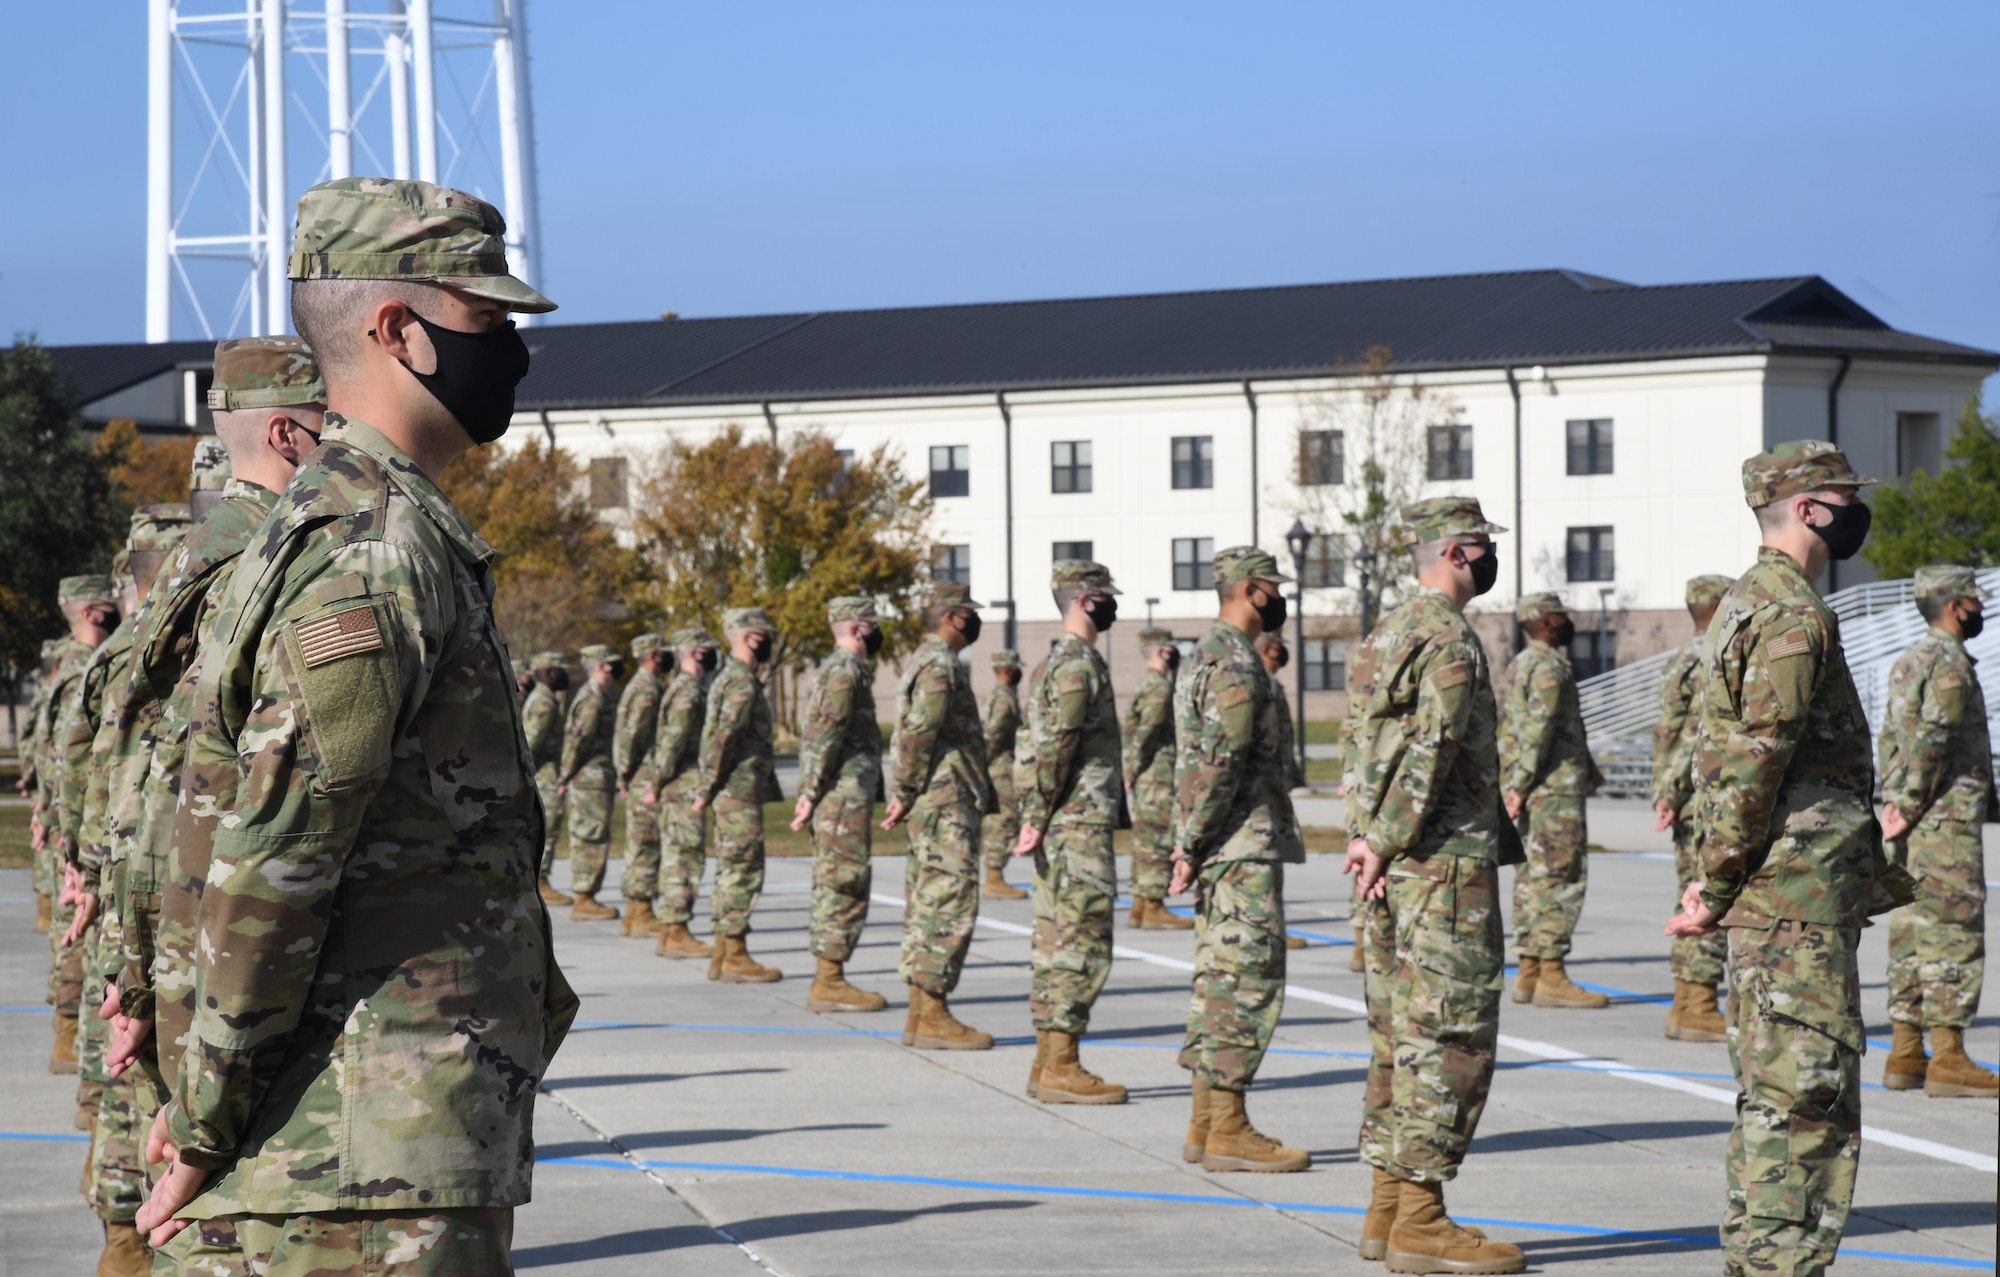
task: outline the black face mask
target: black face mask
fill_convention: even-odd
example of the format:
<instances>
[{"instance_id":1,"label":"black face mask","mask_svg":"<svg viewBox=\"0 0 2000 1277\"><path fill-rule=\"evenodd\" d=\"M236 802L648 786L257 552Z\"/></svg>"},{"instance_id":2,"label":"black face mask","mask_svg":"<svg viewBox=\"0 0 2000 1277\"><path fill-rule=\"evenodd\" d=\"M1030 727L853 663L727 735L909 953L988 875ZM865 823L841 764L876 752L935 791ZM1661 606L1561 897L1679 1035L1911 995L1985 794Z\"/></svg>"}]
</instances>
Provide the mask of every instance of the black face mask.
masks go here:
<instances>
[{"instance_id":1,"label":"black face mask","mask_svg":"<svg viewBox=\"0 0 2000 1277\"><path fill-rule=\"evenodd\" d=\"M625 674L625 670L622 662L612 662L610 665L610 671L611 678L615 681L624 679Z\"/></svg>"},{"instance_id":2,"label":"black face mask","mask_svg":"<svg viewBox=\"0 0 2000 1277\"><path fill-rule=\"evenodd\" d=\"M544 683L553 691L560 692L569 689L569 677L567 671L562 669L551 669L544 675Z\"/></svg>"},{"instance_id":3,"label":"black face mask","mask_svg":"<svg viewBox=\"0 0 2000 1277\"><path fill-rule=\"evenodd\" d=\"M1812 502L1830 513L1832 520L1827 526L1814 526L1812 530L1826 545L1831 559L1838 561L1849 559L1859 551L1866 539L1872 524L1872 509L1864 503L1857 502L1849 505L1833 505L1816 500Z\"/></svg>"},{"instance_id":4,"label":"black face mask","mask_svg":"<svg viewBox=\"0 0 2000 1277\"><path fill-rule=\"evenodd\" d=\"M1276 650L1276 664L1278 669L1283 669L1287 667L1289 663L1289 649L1281 646Z\"/></svg>"},{"instance_id":5,"label":"black face mask","mask_svg":"<svg viewBox=\"0 0 2000 1277\"><path fill-rule=\"evenodd\" d=\"M968 646L977 643L982 631L982 618L976 613L967 613L962 619L962 632Z\"/></svg>"},{"instance_id":6,"label":"black face mask","mask_svg":"<svg viewBox=\"0 0 2000 1277\"><path fill-rule=\"evenodd\" d=\"M1549 640L1552 645L1559 647L1567 647L1573 640L1576 634L1576 627L1573 620L1566 620L1559 625L1552 627L1549 634Z\"/></svg>"},{"instance_id":7,"label":"black face mask","mask_svg":"<svg viewBox=\"0 0 2000 1277\"><path fill-rule=\"evenodd\" d=\"M1490 591L1496 583L1500 566L1496 548L1491 545L1484 547L1484 553L1480 558L1468 560L1473 578L1475 596L1482 595Z\"/></svg>"},{"instance_id":8,"label":"black face mask","mask_svg":"<svg viewBox=\"0 0 2000 1277\"><path fill-rule=\"evenodd\" d=\"M1289 616L1287 601L1282 595L1274 592L1267 597L1264 603L1258 605L1257 609L1263 633L1278 633Z\"/></svg>"},{"instance_id":9,"label":"black face mask","mask_svg":"<svg viewBox=\"0 0 2000 1277\"><path fill-rule=\"evenodd\" d=\"M1967 613L1961 617L1961 629L1963 639L1968 640L1978 637L1983 631L1984 620L1983 611Z\"/></svg>"},{"instance_id":10,"label":"black face mask","mask_svg":"<svg viewBox=\"0 0 2000 1277\"><path fill-rule=\"evenodd\" d=\"M1118 614L1117 598L1110 596L1094 598L1090 601L1086 610L1095 628L1101 633L1107 631L1115 624Z\"/></svg>"},{"instance_id":11,"label":"black face mask","mask_svg":"<svg viewBox=\"0 0 2000 1277\"><path fill-rule=\"evenodd\" d=\"M696 656L696 664L705 673L712 672L718 667L719 661L718 653L713 649L700 649Z\"/></svg>"},{"instance_id":12,"label":"black face mask","mask_svg":"<svg viewBox=\"0 0 2000 1277\"><path fill-rule=\"evenodd\" d=\"M528 372L531 356L513 321L489 332L469 333L442 327L411 312L432 342L436 356L436 371L429 373L409 372L449 411L476 444L487 444L499 438L508 430L514 410L516 387Z\"/></svg>"},{"instance_id":13,"label":"black face mask","mask_svg":"<svg viewBox=\"0 0 2000 1277\"><path fill-rule=\"evenodd\" d=\"M884 642L884 636L882 631L878 629L871 629L862 639L863 646L866 653L872 656L880 652Z\"/></svg>"},{"instance_id":14,"label":"black face mask","mask_svg":"<svg viewBox=\"0 0 2000 1277\"><path fill-rule=\"evenodd\" d=\"M767 660L771 649L770 640L761 634L757 634L749 637L746 641L745 645L751 656L753 664L762 664Z\"/></svg>"}]
</instances>

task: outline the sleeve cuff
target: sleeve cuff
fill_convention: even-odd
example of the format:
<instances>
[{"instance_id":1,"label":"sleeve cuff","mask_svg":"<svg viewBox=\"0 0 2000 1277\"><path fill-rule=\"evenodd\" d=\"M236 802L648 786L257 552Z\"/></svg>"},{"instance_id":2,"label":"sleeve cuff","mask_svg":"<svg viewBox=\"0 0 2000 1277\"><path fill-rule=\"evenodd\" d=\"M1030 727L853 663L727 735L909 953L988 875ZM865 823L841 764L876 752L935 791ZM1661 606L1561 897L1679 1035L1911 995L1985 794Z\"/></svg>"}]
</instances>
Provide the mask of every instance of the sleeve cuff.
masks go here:
<instances>
[{"instance_id":1,"label":"sleeve cuff","mask_svg":"<svg viewBox=\"0 0 2000 1277\"><path fill-rule=\"evenodd\" d=\"M211 1171L224 1168L236 1159L234 1150L227 1151L203 1146L198 1141L192 1125L176 1100L165 1108L168 1141L172 1144L180 1161L201 1170Z\"/></svg>"}]
</instances>

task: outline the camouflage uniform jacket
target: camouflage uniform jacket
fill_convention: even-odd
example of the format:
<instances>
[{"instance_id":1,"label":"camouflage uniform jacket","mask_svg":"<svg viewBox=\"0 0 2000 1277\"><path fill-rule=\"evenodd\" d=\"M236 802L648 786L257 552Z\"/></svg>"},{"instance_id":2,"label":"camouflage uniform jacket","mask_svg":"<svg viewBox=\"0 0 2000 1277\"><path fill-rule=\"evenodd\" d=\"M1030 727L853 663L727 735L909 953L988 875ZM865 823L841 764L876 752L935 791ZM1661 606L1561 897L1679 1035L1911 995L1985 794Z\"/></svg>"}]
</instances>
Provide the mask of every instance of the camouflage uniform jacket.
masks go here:
<instances>
[{"instance_id":1,"label":"camouflage uniform jacket","mask_svg":"<svg viewBox=\"0 0 2000 1277\"><path fill-rule=\"evenodd\" d=\"M514 1206L529 1199L534 1092L578 1005L554 960L548 915L535 890L545 824L521 729L512 670L491 615L491 549L417 465L371 426L329 412L322 444L299 470L238 563L200 661L176 845L207 844L208 873L199 891L192 1023L164 1123L184 1162L219 1171L186 1216L416 1210Z\"/></svg>"},{"instance_id":2,"label":"camouflage uniform jacket","mask_svg":"<svg viewBox=\"0 0 2000 1277\"><path fill-rule=\"evenodd\" d=\"M983 813L997 810L997 800L989 787L984 737L969 680L956 654L942 638L932 634L919 646L899 681L896 704L896 724L890 745L892 768L889 793L908 812L922 799L933 809L961 803Z\"/></svg>"},{"instance_id":3,"label":"camouflage uniform jacket","mask_svg":"<svg viewBox=\"0 0 2000 1277\"><path fill-rule=\"evenodd\" d=\"M572 698L565 724L562 751L557 773L558 784L608 789L613 786L613 755L616 717L609 690L593 678L586 678L582 686Z\"/></svg>"},{"instance_id":4,"label":"camouflage uniform jacket","mask_svg":"<svg viewBox=\"0 0 2000 1277\"><path fill-rule=\"evenodd\" d=\"M1190 663L1180 672L1175 691L1176 740L1174 845L1195 867L1237 861L1303 863L1304 847L1280 761L1279 707L1269 677L1248 636L1232 624L1219 620L1197 647Z\"/></svg>"},{"instance_id":5,"label":"camouflage uniform jacket","mask_svg":"<svg viewBox=\"0 0 2000 1277\"><path fill-rule=\"evenodd\" d=\"M1726 594L1711 628L1701 683L1694 808L1704 874L1702 900L1730 926L1762 926L1779 919L1855 928L1882 905L1870 896L1886 865L1872 805L1873 773L1868 726L1842 651L1838 623L1796 561L1781 550L1763 546L1753 565Z\"/></svg>"},{"instance_id":6,"label":"camouflage uniform jacket","mask_svg":"<svg viewBox=\"0 0 2000 1277\"><path fill-rule=\"evenodd\" d=\"M1174 731L1174 675L1147 668L1126 714L1124 725L1123 779L1127 788L1136 792L1142 778L1171 786L1176 753Z\"/></svg>"},{"instance_id":7,"label":"camouflage uniform jacket","mask_svg":"<svg viewBox=\"0 0 2000 1277\"><path fill-rule=\"evenodd\" d=\"M705 719L708 678L681 672L667 682L658 711L654 739L646 767L661 792L693 779L698 762L700 742Z\"/></svg>"},{"instance_id":8,"label":"camouflage uniform jacket","mask_svg":"<svg viewBox=\"0 0 2000 1277\"><path fill-rule=\"evenodd\" d=\"M873 800L880 780L882 745L875 709L872 668L867 660L838 645L822 662L806 713L800 753L799 794L816 803L843 781L851 781L866 798Z\"/></svg>"},{"instance_id":9,"label":"camouflage uniform jacket","mask_svg":"<svg viewBox=\"0 0 2000 1277\"><path fill-rule=\"evenodd\" d=\"M96 648L79 640L69 637L64 643L58 662L47 683L34 730L35 750L34 770L36 787L44 809L43 824L59 834L54 810L60 774L58 739L62 718L68 707L78 680Z\"/></svg>"},{"instance_id":10,"label":"camouflage uniform jacket","mask_svg":"<svg viewBox=\"0 0 2000 1277\"><path fill-rule=\"evenodd\" d=\"M1653 730L1654 759L1651 794L1656 801L1665 801L1676 815L1685 808L1694 790L1693 769L1699 722L1695 701L1705 654L1701 635L1697 635L1674 653L1663 672L1658 697L1659 719Z\"/></svg>"},{"instance_id":11,"label":"camouflage uniform jacket","mask_svg":"<svg viewBox=\"0 0 2000 1277\"><path fill-rule=\"evenodd\" d=\"M1018 732L1022 722L1022 713L1016 685L997 682L982 711L982 729L989 766L996 775L1002 768L1013 769Z\"/></svg>"},{"instance_id":12,"label":"camouflage uniform jacket","mask_svg":"<svg viewBox=\"0 0 2000 1277\"><path fill-rule=\"evenodd\" d=\"M99 771L95 749L109 687L128 665L134 629L128 620L94 651L69 693L69 701L59 725L58 784L56 798L56 823L65 838L67 861L82 870L87 890L95 891L105 849L102 840L84 844L84 817L92 776ZM93 828L92 834L101 834L101 828Z\"/></svg>"},{"instance_id":13,"label":"camouflage uniform jacket","mask_svg":"<svg viewBox=\"0 0 2000 1277\"><path fill-rule=\"evenodd\" d=\"M613 769L619 786L630 789L636 787L642 794L645 785L651 778L645 771L645 763L650 754L657 725L657 714L664 687L660 676L641 664L619 698L612 755Z\"/></svg>"},{"instance_id":14,"label":"camouflage uniform jacket","mask_svg":"<svg viewBox=\"0 0 2000 1277\"><path fill-rule=\"evenodd\" d=\"M39 790L37 765L41 750L42 714L58 669L52 665L45 673L38 671L29 704L24 715L16 750L21 769L20 781L23 791L31 794Z\"/></svg>"},{"instance_id":15,"label":"camouflage uniform jacket","mask_svg":"<svg viewBox=\"0 0 2000 1277\"><path fill-rule=\"evenodd\" d=\"M1978 825L1993 811L1988 801L1994 782L1986 704L1972 659L1960 639L1933 625L1922 639L1897 660L1890 678L1888 707L1878 745L1884 804L1895 804L1913 826L1923 820Z\"/></svg>"},{"instance_id":16,"label":"camouflage uniform jacket","mask_svg":"<svg viewBox=\"0 0 2000 1277\"><path fill-rule=\"evenodd\" d=\"M1304 776L1299 762L1292 706L1280 675L1267 669L1266 673L1271 685L1271 694L1275 701L1278 718L1278 750L1282 771L1282 782L1287 792L1304 786Z\"/></svg>"},{"instance_id":17,"label":"camouflage uniform jacket","mask_svg":"<svg viewBox=\"0 0 2000 1277\"><path fill-rule=\"evenodd\" d=\"M1375 853L1390 858L1438 853L1497 863L1499 852L1497 712L1485 650L1458 607L1442 592L1425 587L1384 616L1364 646L1349 686L1353 776L1345 807L1350 836L1366 838Z\"/></svg>"},{"instance_id":18,"label":"camouflage uniform jacket","mask_svg":"<svg viewBox=\"0 0 2000 1277\"><path fill-rule=\"evenodd\" d=\"M1067 632L1028 678L1024 720L1027 741L1017 757L1017 783L1023 825L1042 832L1059 824L1118 828L1124 814L1121 734L1108 664L1093 644Z\"/></svg>"},{"instance_id":19,"label":"camouflage uniform jacket","mask_svg":"<svg viewBox=\"0 0 2000 1277\"><path fill-rule=\"evenodd\" d=\"M708 691L700 741L695 794L711 802L720 794L745 801L768 801L777 787L773 773L773 722L770 707L754 669L731 655L713 677Z\"/></svg>"},{"instance_id":20,"label":"camouflage uniform jacket","mask_svg":"<svg viewBox=\"0 0 2000 1277\"><path fill-rule=\"evenodd\" d=\"M522 706L523 727L532 763L538 771L544 766L553 767L561 761L564 715L562 706L555 692L537 679Z\"/></svg>"},{"instance_id":21,"label":"camouflage uniform jacket","mask_svg":"<svg viewBox=\"0 0 2000 1277\"><path fill-rule=\"evenodd\" d=\"M1532 639L1515 660L1498 733L1503 789L1525 795L1535 792L1568 795L1590 795L1603 779L1589 751L1573 673L1567 660L1548 643Z\"/></svg>"}]
</instances>

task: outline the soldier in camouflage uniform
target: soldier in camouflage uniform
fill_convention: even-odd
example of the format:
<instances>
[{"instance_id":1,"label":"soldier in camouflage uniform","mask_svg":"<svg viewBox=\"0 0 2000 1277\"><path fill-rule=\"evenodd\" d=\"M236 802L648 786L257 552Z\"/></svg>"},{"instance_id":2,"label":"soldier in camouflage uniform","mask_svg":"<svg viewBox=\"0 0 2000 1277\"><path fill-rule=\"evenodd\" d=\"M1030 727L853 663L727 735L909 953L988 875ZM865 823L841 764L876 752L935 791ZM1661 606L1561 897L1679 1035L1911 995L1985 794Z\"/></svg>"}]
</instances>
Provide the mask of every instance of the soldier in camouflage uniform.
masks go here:
<instances>
[{"instance_id":1,"label":"soldier in camouflage uniform","mask_svg":"<svg viewBox=\"0 0 2000 1277\"><path fill-rule=\"evenodd\" d=\"M1291 700L1279 673L1289 665L1289 650L1281 635L1274 631L1258 635L1254 645L1269 680L1278 715L1278 738L1282 772L1281 783L1289 793L1305 786L1305 777L1300 761ZM1305 937L1287 932L1283 941L1288 951L1308 948Z\"/></svg>"},{"instance_id":2,"label":"soldier in camouflage uniform","mask_svg":"<svg viewBox=\"0 0 2000 1277\"><path fill-rule=\"evenodd\" d=\"M995 687L982 708L981 717L991 782L998 810L983 818L980 838L986 875L981 887L982 899L1017 900L1026 898L1028 893L1007 883L1003 875L1020 831L1019 806L1014 774L1016 741L1022 718L1017 687L1023 674L1019 652L1003 648L991 656Z\"/></svg>"},{"instance_id":3,"label":"soldier in camouflage uniform","mask_svg":"<svg viewBox=\"0 0 2000 1277\"><path fill-rule=\"evenodd\" d=\"M976 921L979 896L979 835L983 815L995 810L977 705L958 654L977 640L982 626L975 602L963 584L934 581L924 596L923 620L928 633L899 678L884 832L907 820L910 824L905 890L907 908L899 972L909 988L909 1009L902 1042L920 1049L985 1050L992 1046L992 1035L967 1027L952 1015L947 1000L959 978Z\"/></svg>"},{"instance_id":4,"label":"soldier in camouflage uniform","mask_svg":"<svg viewBox=\"0 0 2000 1277\"><path fill-rule=\"evenodd\" d=\"M1175 746L1173 708L1174 673L1180 658L1170 630L1149 627L1139 634L1139 649L1147 667L1125 715L1123 738L1123 781L1129 796L1131 823L1131 907L1128 924L1142 930L1192 930L1193 921L1167 911L1164 902L1171 873Z\"/></svg>"},{"instance_id":5,"label":"soldier in camouflage uniform","mask_svg":"<svg viewBox=\"0 0 2000 1277\"><path fill-rule=\"evenodd\" d=\"M1113 830L1130 826L1120 765L1121 740L1109 665L1096 648L1097 637L1115 621L1117 591L1106 567L1083 559L1056 562L1050 584L1064 627L1063 635L1028 679L1024 729L1018 761L1022 827L1014 855L1035 855L1030 1004L1038 1042L1026 1092L1044 1103L1116 1104L1126 1102L1127 1088L1103 1080L1080 1064L1077 1047L1112 964L1112 917L1117 890Z\"/></svg>"},{"instance_id":6,"label":"soldier in camouflage uniform","mask_svg":"<svg viewBox=\"0 0 2000 1277\"><path fill-rule=\"evenodd\" d=\"M586 680L571 701L565 721L562 752L557 771L558 795L567 803L567 826L573 894L572 918L581 921L618 919L620 911L595 900L604 878L609 855L616 782L613 761L616 720L614 687L621 673L617 652L608 645L592 644L579 652Z\"/></svg>"},{"instance_id":7,"label":"soldier in camouflage uniform","mask_svg":"<svg viewBox=\"0 0 2000 1277\"><path fill-rule=\"evenodd\" d=\"M1283 865L1304 862L1304 845L1286 784L1279 723L1280 701L1253 645L1258 634L1281 627L1287 610L1280 586L1290 581L1267 552L1241 545L1215 554L1214 579L1220 603L1218 621L1197 647L1175 688L1176 798L1173 895L1198 886L1195 967L1188 1027L1179 1063L1192 1073L1192 1114L1182 1156L1212 1171L1294 1172L1310 1166L1310 1155L1265 1136L1249 1122L1245 1100L1282 1011L1287 963L1283 898Z\"/></svg>"},{"instance_id":8,"label":"soldier in camouflage uniform","mask_svg":"<svg viewBox=\"0 0 2000 1277\"><path fill-rule=\"evenodd\" d=\"M647 632L634 638L629 647L637 669L619 699L613 748L613 764L619 794L626 808L626 861L619 888L626 901L620 935L656 938L660 929L651 905L658 892L661 845L658 806L642 799L653 780L646 768L657 726L658 708L674 657L662 635Z\"/></svg>"},{"instance_id":9,"label":"soldier in camouflage uniform","mask_svg":"<svg viewBox=\"0 0 2000 1277\"><path fill-rule=\"evenodd\" d=\"M883 642L874 601L861 595L831 599L827 613L836 646L822 662L806 713L799 757L799 790L791 826L796 831L811 825L814 854L811 937L817 972L808 995L808 1009L820 1012L875 1012L887 1008L884 996L854 987L843 974L865 928L872 882L871 821L874 798L881 781L881 739L875 711L872 655Z\"/></svg>"},{"instance_id":10,"label":"soldier in camouflage uniform","mask_svg":"<svg viewBox=\"0 0 2000 1277\"><path fill-rule=\"evenodd\" d=\"M1358 1147L1373 1171L1373 1189L1360 1243L1364 1258L1386 1257L1392 1271L1510 1272L1526 1265L1521 1251L1459 1226L1446 1213L1443 1190L1466 1156L1487 1100L1495 1063L1504 958L1498 885L1501 809L1496 707L1485 650L1462 612L1467 602L1490 589L1500 567L1492 535L1506 530L1487 521L1476 498L1458 496L1418 501L1402 508L1402 537L1414 559L1419 589L1385 615L1362 647L1349 681L1353 778L1345 806L1350 839L1345 865L1366 908L1365 982L1372 1053Z\"/></svg>"},{"instance_id":11,"label":"soldier in camouflage uniform","mask_svg":"<svg viewBox=\"0 0 2000 1277\"><path fill-rule=\"evenodd\" d=\"M15 749L22 768L16 789L31 803L31 828L39 814L39 781L36 765L41 746L40 733L44 728L43 716L55 676L71 641L67 638L45 640L42 645L30 702L23 717L23 727ZM34 891L37 911L34 926L36 934L48 934L52 915L52 893L44 890L39 865L41 857L38 850L35 858Z\"/></svg>"},{"instance_id":12,"label":"soldier in camouflage uniform","mask_svg":"<svg viewBox=\"0 0 2000 1277\"><path fill-rule=\"evenodd\" d=\"M1983 984L1985 883L1980 825L1994 814L1992 753L1985 698L1964 641L1983 632L1983 592L1970 568L1947 566L1918 569L1914 603L1929 625L1926 635L1898 660L1889 680L1889 700L1878 747L1882 779L1884 836L1893 840L1892 853L1916 879L1916 901L1889 916L1889 1006L1894 1036L1882 1083L1889 1089L1924 1088L1927 1095L1993 1098L2000 1079L1965 1055L1962 1036L1976 1016ZM1929 1027L1934 1053L1926 1062L1922 1032Z\"/></svg>"},{"instance_id":13,"label":"soldier in camouflage uniform","mask_svg":"<svg viewBox=\"0 0 2000 1277\"><path fill-rule=\"evenodd\" d=\"M560 764L566 711L564 696L570 685L563 652L545 651L532 656L530 663L534 683L522 705L524 731L546 819L545 841L538 872L538 892L547 905L571 904L574 897L555 888L549 881L559 834L565 814L565 803L556 778Z\"/></svg>"},{"instance_id":14,"label":"soldier in camouflage uniform","mask_svg":"<svg viewBox=\"0 0 2000 1277\"><path fill-rule=\"evenodd\" d=\"M745 937L765 880L764 803L782 799L773 768L773 721L770 705L757 673L772 659L777 632L762 608L728 608L722 622L731 653L708 689L691 810L696 816L714 807L717 872L711 903L716 943L708 972L709 979L735 983L767 983L782 978L780 970L758 964L749 954Z\"/></svg>"},{"instance_id":15,"label":"soldier in camouflage uniform","mask_svg":"<svg viewBox=\"0 0 2000 1277\"><path fill-rule=\"evenodd\" d=\"M713 957L714 947L698 941L688 930L704 869L705 816L692 808L708 687L717 663L719 644L701 627L686 627L672 635L671 645L679 657L679 670L664 690L657 716L653 747L645 769L650 778L644 800L657 810L664 840L656 909L660 932L655 954L672 959Z\"/></svg>"},{"instance_id":16,"label":"soldier in camouflage uniform","mask_svg":"<svg viewBox=\"0 0 2000 1277\"><path fill-rule=\"evenodd\" d=\"M1734 581L1726 576L1706 575L1689 580L1685 598L1694 626L1694 637L1674 653L1663 673L1659 695L1660 718L1653 732L1654 762L1652 785L1657 829L1672 831L1679 892L1700 877L1696 840L1684 813L1694 791L1694 755L1699 719L1695 702L1697 679L1706 653L1705 634L1721 600ZM1671 944L1671 965L1676 991L1669 1010L1665 1037L1686 1041L1717 1042L1726 1040L1726 1024L1719 1010L1718 993L1727 959L1726 933L1719 929L1706 935L1678 937Z\"/></svg>"},{"instance_id":17,"label":"soldier in camouflage uniform","mask_svg":"<svg viewBox=\"0 0 2000 1277\"><path fill-rule=\"evenodd\" d=\"M300 468L232 575L198 674L175 844L208 865L193 919L200 953L174 1095L156 1121L147 1160L172 1159L137 1220L174 1256L206 1232L188 1221L233 1221L251 1272L352 1271L392 1253L402 1273L508 1272L513 1208L530 1196L534 1093L578 1006L553 957L548 915L534 892L544 822L522 733L512 670L491 613L493 553L436 485L431 470L504 430L525 357L507 312L552 306L505 270L503 223L490 205L428 183L359 178L318 185L302 196L291 266L294 317L321 362L330 395L322 446ZM374 424L345 414L346 401L383 405Z\"/></svg>"},{"instance_id":18,"label":"soldier in camouflage uniform","mask_svg":"<svg viewBox=\"0 0 2000 1277\"><path fill-rule=\"evenodd\" d=\"M1763 541L1755 563L1731 589L1711 627L1701 683L1693 822L1701 840L1703 880L1690 885L1667 934L1701 934L1719 925L1730 928L1730 1046L1740 1092L1727 1161L1728 1197L1721 1232L1726 1273L1820 1274L1834 1262L1851 1206L1861 1140L1859 1063L1865 1042L1855 950L1866 917L1911 898L1907 876L1886 863L1871 800L1874 779L1867 723L1844 657L1837 619L1812 585L1830 561L1859 551L1870 519L1857 488L1867 483L1833 444L1809 440L1784 443L1743 463L1746 502L1756 511Z\"/></svg>"},{"instance_id":19,"label":"soldier in camouflage uniform","mask_svg":"<svg viewBox=\"0 0 2000 1277\"><path fill-rule=\"evenodd\" d=\"M1528 643L1514 660L1498 731L1503 796L1508 817L1516 822L1527 850L1527 863L1516 869L1513 896L1515 941L1520 963L1512 1001L1545 1007L1597 1009L1609 1005L1607 995L1578 987L1566 974L1565 963L1582 910L1587 887L1588 843L1585 802L1603 780L1590 753L1573 674L1563 649L1574 636L1575 627L1560 596L1542 592L1520 598L1514 612Z\"/></svg>"}]
</instances>

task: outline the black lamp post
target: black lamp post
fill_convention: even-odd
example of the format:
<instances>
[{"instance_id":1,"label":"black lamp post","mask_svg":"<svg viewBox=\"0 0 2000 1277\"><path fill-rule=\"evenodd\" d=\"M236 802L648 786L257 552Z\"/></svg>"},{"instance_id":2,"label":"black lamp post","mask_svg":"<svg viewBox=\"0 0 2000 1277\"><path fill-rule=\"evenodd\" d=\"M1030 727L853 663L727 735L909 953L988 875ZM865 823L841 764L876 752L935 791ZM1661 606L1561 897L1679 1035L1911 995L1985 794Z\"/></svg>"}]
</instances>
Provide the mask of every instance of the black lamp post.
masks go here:
<instances>
[{"instance_id":1,"label":"black lamp post","mask_svg":"<svg viewBox=\"0 0 2000 1277\"><path fill-rule=\"evenodd\" d=\"M1306 582L1306 556L1313 536L1300 519L1296 519L1286 535L1287 545L1291 552L1296 577L1294 623L1295 697L1297 706L1295 739L1298 773L1303 778L1306 768L1306 716L1305 712L1306 668L1303 627L1304 593Z\"/></svg>"},{"instance_id":2,"label":"black lamp post","mask_svg":"<svg viewBox=\"0 0 2000 1277\"><path fill-rule=\"evenodd\" d=\"M1368 543L1364 540L1355 552L1354 561L1358 570L1358 586L1360 601L1360 636L1364 641L1372 631L1372 596L1370 590L1373 566L1377 559L1377 554Z\"/></svg>"}]
</instances>

